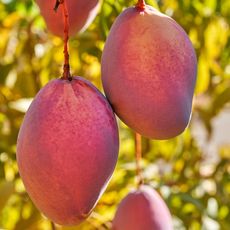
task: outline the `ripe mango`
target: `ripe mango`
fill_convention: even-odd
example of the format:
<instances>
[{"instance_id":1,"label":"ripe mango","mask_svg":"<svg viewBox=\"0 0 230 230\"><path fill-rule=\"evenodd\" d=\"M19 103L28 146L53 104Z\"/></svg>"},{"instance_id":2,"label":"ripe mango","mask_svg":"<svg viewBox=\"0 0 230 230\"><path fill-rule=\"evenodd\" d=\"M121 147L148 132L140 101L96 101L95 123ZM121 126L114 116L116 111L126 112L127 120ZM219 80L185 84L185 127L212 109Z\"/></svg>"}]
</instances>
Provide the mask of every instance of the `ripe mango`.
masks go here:
<instances>
[{"instance_id":1,"label":"ripe mango","mask_svg":"<svg viewBox=\"0 0 230 230\"><path fill-rule=\"evenodd\" d=\"M106 187L114 170L117 160L119 144L117 124L112 110L109 104L103 95L89 82L79 77L74 77L72 81L59 79L53 80L49 83L38 93L26 114L18 136L17 149L17 160L20 174L26 189L30 197L39 210L44 213L47 217L56 223L63 225L74 225L79 223L85 219L90 213L96 204Z\"/></svg>"},{"instance_id":2,"label":"ripe mango","mask_svg":"<svg viewBox=\"0 0 230 230\"><path fill-rule=\"evenodd\" d=\"M105 93L116 113L122 121L137 132L146 137L154 139L168 139L176 136L183 132L187 125L190 119L193 95L196 80L197 66L196 55L191 42L183 29L171 18L161 13L147 4L144 9L133 7L128 8L121 13L113 24L105 45L102 57L102 80Z\"/></svg>"},{"instance_id":3,"label":"ripe mango","mask_svg":"<svg viewBox=\"0 0 230 230\"><path fill-rule=\"evenodd\" d=\"M71 36L75 34L80 31L81 32L82 32L89 26L96 16L100 5L99 0L65 0L67 4L68 13L69 19L69 35ZM64 27L62 11L61 6L59 8L56 13L53 9L54 9L55 4L56 0L36 0L36 2L40 8L41 14L44 18L48 28L52 33L58 36L63 37L64 31Z\"/></svg>"},{"instance_id":4,"label":"ripe mango","mask_svg":"<svg viewBox=\"0 0 230 230\"><path fill-rule=\"evenodd\" d=\"M158 193L153 189L149 186L143 185L139 189L132 192L127 195L121 202L118 208L113 221L112 230L169 230L173 230L171 216L169 211L166 205Z\"/></svg>"}]
</instances>

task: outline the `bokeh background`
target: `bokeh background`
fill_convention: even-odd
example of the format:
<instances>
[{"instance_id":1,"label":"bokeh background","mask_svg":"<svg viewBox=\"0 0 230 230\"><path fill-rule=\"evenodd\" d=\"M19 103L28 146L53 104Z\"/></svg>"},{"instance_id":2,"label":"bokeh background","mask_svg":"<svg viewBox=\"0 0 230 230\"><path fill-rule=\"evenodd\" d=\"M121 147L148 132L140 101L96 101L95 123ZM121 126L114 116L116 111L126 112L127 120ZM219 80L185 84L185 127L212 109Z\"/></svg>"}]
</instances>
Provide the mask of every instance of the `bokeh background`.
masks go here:
<instances>
[{"instance_id":1,"label":"bokeh background","mask_svg":"<svg viewBox=\"0 0 230 230\"><path fill-rule=\"evenodd\" d=\"M161 194L168 206L173 216L175 229L185 229L230 230L230 224L230 56L230 0L165 0L159 1L149 0L148 3L174 18L188 33L195 48L198 59L198 78L195 94L192 119L188 128L182 135L167 141L142 140L143 158L141 162L145 182L153 187ZM19 175L16 160L16 143L18 131L24 115L30 103L40 88L51 79L60 77L62 72L63 54L63 43L61 39L48 33L44 22L34 1L30 0L0 0L0 229L30 230L48 230L52 229L51 223L34 207L26 193ZM131 6L137 2L133 0L104 0L97 17L88 29L83 33L70 39L70 60L73 74L83 76L91 81L102 91L100 76L100 60L105 40L113 21L125 7ZM89 230L98 229L102 230L109 229L117 206L120 201L130 190L136 186L135 169L135 150L134 133L119 120L121 146L117 167L109 186L89 219L78 227L66 227L56 226L57 229L76 229Z\"/></svg>"}]
</instances>

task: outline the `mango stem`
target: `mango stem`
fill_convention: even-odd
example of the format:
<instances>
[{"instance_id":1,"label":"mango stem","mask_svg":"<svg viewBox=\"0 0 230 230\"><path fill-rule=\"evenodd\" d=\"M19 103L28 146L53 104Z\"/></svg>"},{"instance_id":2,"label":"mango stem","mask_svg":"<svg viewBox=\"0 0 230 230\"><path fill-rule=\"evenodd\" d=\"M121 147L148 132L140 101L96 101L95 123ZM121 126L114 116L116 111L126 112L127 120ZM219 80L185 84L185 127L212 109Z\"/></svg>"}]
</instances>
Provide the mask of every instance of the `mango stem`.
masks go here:
<instances>
[{"instance_id":1,"label":"mango stem","mask_svg":"<svg viewBox=\"0 0 230 230\"><path fill-rule=\"evenodd\" d=\"M56 226L55 226L54 222L50 221L51 225L51 229L54 230L56 230Z\"/></svg>"},{"instance_id":2,"label":"mango stem","mask_svg":"<svg viewBox=\"0 0 230 230\"><path fill-rule=\"evenodd\" d=\"M136 173L137 181L137 185L138 189L143 183L143 180L141 167L140 163L142 156L142 136L140 134L136 133L135 134L135 150L136 166Z\"/></svg>"},{"instance_id":3,"label":"mango stem","mask_svg":"<svg viewBox=\"0 0 230 230\"><path fill-rule=\"evenodd\" d=\"M62 79L71 81L72 79L70 72L69 57L68 47L69 35L69 17L68 10L66 2L66 0L56 0L55 7L54 5L54 10L57 11L60 4L62 5L62 10L64 26L64 52L63 50L64 55L64 59L63 74Z\"/></svg>"},{"instance_id":4,"label":"mango stem","mask_svg":"<svg viewBox=\"0 0 230 230\"><path fill-rule=\"evenodd\" d=\"M138 3L136 5L137 8L141 10L144 10L146 5L145 0L138 0Z\"/></svg>"}]
</instances>

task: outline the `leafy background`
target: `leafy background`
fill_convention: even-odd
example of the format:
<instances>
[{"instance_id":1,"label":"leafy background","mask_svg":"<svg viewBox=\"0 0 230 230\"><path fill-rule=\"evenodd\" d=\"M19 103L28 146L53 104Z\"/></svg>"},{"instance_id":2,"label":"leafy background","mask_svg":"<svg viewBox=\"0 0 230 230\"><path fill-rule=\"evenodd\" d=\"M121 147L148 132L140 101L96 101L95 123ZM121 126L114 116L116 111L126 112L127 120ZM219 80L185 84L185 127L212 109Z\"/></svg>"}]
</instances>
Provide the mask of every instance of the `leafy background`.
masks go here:
<instances>
[{"instance_id":1,"label":"leafy background","mask_svg":"<svg viewBox=\"0 0 230 230\"><path fill-rule=\"evenodd\" d=\"M143 138L142 142L143 152L142 164L145 181L157 190L161 194L168 206L173 216L175 229L202 229L213 230L217 229L230 230L230 105L230 0L165 0L159 1L149 0L147 2L175 19L188 33L196 50L198 61L198 80L195 94L192 119L188 129L182 135L167 141L156 141ZM20 230L33 229L52 229L51 223L34 207L26 193L19 175L16 160L16 141L19 128L28 105L39 89L51 79L60 77L62 71L63 55L63 43L61 39L48 33L43 20L35 3L30 0L0 0L0 228ZM100 12L87 31L70 39L70 58L73 73L84 77L92 81L102 91L100 76L100 60L105 40L113 21L125 7L132 6L137 1L131 0L104 0ZM119 121L121 145L118 164L110 184L90 218L80 226L71 228L57 226L57 229L81 229L85 230L98 229L109 229L118 203L136 184L135 174L134 141L134 133L127 127Z\"/></svg>"}]
</instances>

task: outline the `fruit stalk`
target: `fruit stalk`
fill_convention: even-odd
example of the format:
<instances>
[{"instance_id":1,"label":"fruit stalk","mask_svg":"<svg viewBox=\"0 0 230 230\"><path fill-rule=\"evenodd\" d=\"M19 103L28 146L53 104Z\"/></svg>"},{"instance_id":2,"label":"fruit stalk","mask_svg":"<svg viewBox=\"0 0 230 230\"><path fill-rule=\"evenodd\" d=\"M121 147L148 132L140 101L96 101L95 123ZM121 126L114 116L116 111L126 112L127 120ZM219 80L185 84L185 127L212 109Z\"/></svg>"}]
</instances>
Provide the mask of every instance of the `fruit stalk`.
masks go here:
<instances>
[{"instance_id":1,"label":"fruit stalk","mask_svg":"<svg viewBox=\"0 0 230 230\"><path fill-rule=\"evenodd\" d=\"M138 0L138 4L137 2L136 7L140 9L140 10L144 10L146 5L145 0Z\"/></svg>"},{"instance_id":2,"label":"fruit stalk","mask_svg":"<svg viewBox=\"0 0 230 230\"><path fill-rule=\"evenodd\" d=\"M140 134L136 133L135 134L135 150L136 164L136 168L137 184L138 189L143 183L143 178L142 176L140 163L142 156L142 138Z\"/></svg>"},{"instance_id":3,"label":"fruit stalk","mask_svg":"<svg viewBox=\"0 0 230 230\"><path fill-rule=\"evenodd\" d=\"M64 52L63 50L64 55L64 59L63 74L62 79L67 80L72 80L72 78L70 74L69 56L68 48L69 34L69 16L66 1L64 0L56 0L56 1L55 5L54 10L57 11L60 4L62 5L62 9L64 25Z\"/></svg>"},{"instance_id":4,"label":"fruit stalk","mask_svg":"<svg viewBox=\"0 0 230 230\"><path fill-rule=\"evenodd\" d=\"M51 228L52 230L56 230L56 228L54 222L51 221Z\"/></svg>"}]
</instances>

